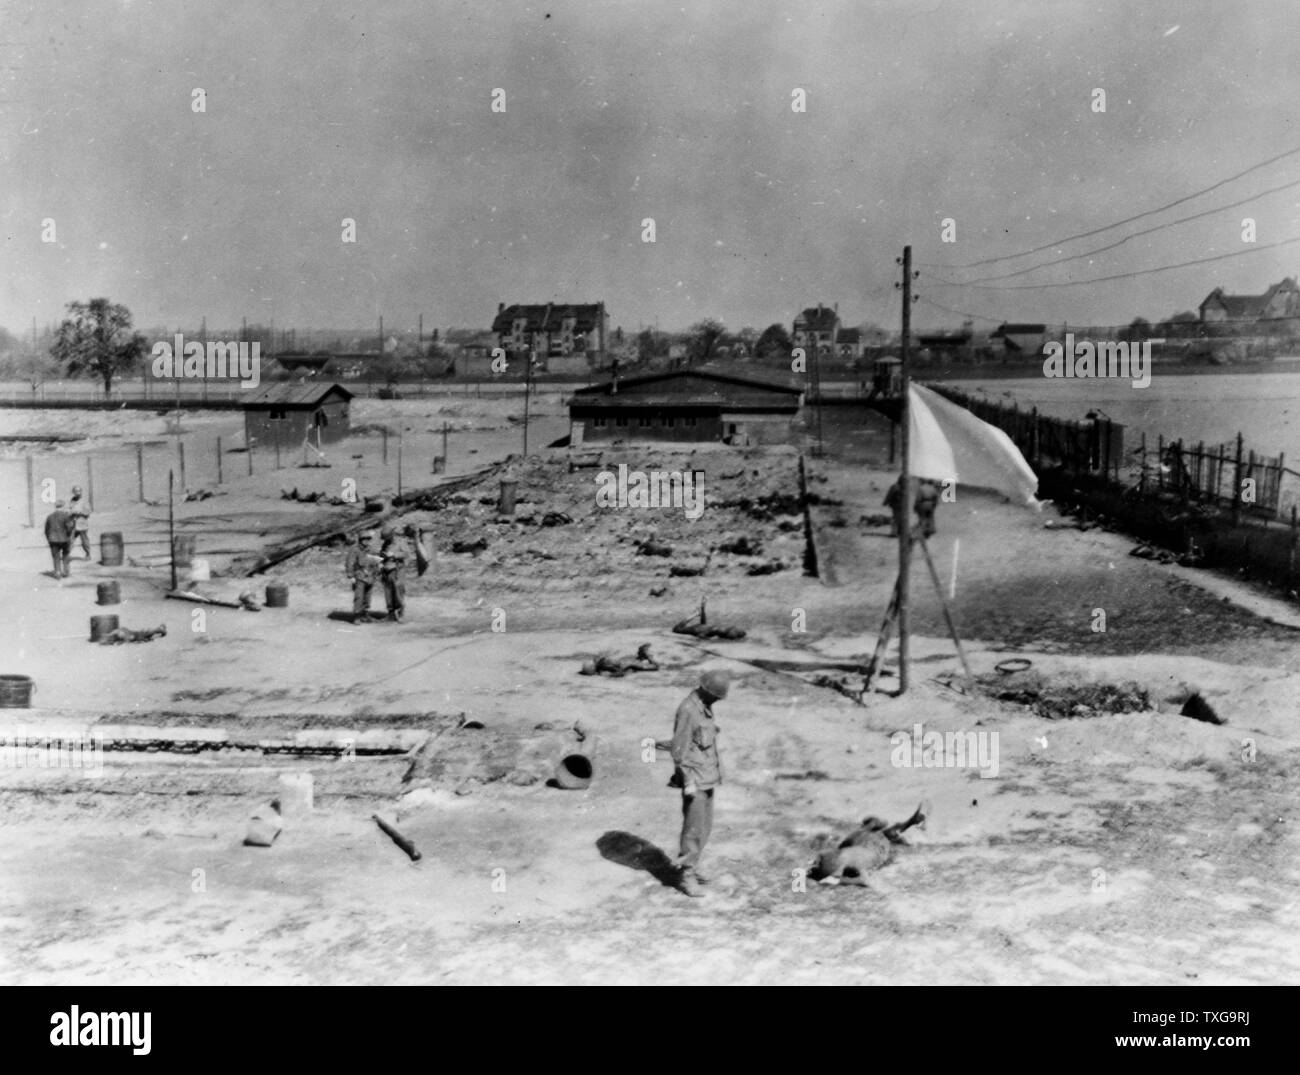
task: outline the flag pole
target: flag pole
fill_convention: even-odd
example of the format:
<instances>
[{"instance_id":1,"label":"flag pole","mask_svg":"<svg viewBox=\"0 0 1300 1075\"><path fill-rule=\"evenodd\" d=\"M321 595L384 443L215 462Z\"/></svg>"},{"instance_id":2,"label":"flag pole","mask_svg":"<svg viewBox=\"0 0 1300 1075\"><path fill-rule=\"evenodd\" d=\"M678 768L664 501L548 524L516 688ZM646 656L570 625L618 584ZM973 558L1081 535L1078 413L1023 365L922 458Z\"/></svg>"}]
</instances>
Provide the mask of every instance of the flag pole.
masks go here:
<instances>
[{"instance_id":1,"label":"flag pole","mask_svg":"<svg viewBox=\"0 0 1300 1075\"><path fill-rule=\"evenodd\" d=\"M899 645L899 696L905 694L909 684L909 584L911 549L911 521L913 501L909 468L910 417L909 412L909 373L908 369L912 272L911 265L912 248L908 245L904 247L902 258L902 296L900 374L900 476L899 481L900 505L898 509L899 567L897 590Z\"/></svg>"}]
</instances>

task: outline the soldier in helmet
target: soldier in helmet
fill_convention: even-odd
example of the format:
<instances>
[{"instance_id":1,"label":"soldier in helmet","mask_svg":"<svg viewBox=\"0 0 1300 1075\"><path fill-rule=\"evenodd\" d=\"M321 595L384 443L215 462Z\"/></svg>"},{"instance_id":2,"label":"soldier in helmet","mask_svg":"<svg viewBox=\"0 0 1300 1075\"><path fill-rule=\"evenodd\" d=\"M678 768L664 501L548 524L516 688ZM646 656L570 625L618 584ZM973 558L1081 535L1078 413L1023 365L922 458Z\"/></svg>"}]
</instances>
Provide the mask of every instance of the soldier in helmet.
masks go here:
<instances>
[{"instance_id":1,"label":"soldier in helmet","mask_svg":"<svg viewBox=\"0 0 1300 1075\"><path fill-rule=\"evenodd\" d=\"M723 781L716 741L718 731L713 714L713 705L727 696L730 680L727 672L707 671L702 675L699 686L681 703L676 714L671 753L675 769L669 786L681 788L683 821L680 842L680 853L676 863L679 870L679 888L690 897L703 896L699 886L709 881L699 873L698 862L712 829L714 789Z\"/></svg>"},{"instance_id":2,"label":"soldier in helmet","mask_svg":"<svg viewBox=\"0 0 1300 1075\"><path fill-rule=\"evenodd\" d=\"M374 533L370 532L361 536L359 540L349 548L345 564L345 571L353 586L353 622L357 624L366 623L371 620L370 605L374 585L377 579L381 560L378 554Z\"/></svg>"}]
</instances>

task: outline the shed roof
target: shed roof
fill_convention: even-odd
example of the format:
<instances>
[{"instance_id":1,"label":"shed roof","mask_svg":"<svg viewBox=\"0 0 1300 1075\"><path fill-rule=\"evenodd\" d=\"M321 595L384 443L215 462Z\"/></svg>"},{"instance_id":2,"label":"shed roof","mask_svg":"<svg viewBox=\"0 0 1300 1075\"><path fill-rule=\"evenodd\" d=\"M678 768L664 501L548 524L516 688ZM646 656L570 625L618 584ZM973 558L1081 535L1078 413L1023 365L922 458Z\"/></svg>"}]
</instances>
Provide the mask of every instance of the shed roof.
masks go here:
<instances>
[{"instance_id":1,"label":"shed roof","mask_svg":"<svg viewBox=\"0 0 1300 1075\"><path fill-rule=\"evenodd\" d=\"M353 399L353 393L337 383L271 383L263 386L248 397L243 404L245 408L263 408L267 407L286 408L310 408L318 405L331 395L337 393L347 400Z\"/></svg>"}]
</instances>

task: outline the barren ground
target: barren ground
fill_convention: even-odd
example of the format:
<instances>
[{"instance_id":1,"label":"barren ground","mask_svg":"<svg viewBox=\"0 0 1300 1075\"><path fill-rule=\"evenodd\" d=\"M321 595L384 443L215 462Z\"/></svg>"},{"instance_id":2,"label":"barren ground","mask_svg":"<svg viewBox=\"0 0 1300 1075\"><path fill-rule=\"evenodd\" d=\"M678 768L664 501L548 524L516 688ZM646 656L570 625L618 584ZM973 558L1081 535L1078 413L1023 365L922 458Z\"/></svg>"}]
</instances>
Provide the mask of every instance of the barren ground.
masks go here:
<instances>
[{"instance_id":1,"label":"barren ground","mask_svg":"<svg viewBox=\"0 0 1300 1075\"><path fill-rule=\"evenodd\" d=\"M605 452L601 466L704 470L708 508L697 523L678 510L597 509L593 468L570 471L563 448L512 465L522 501L513 521L496 517L496 478L410 518L429 526L438 554L430 574L408 582L408 622L352 626L338 547L305 552L252 582L287 581L291 606L254 613L211 607L196 631L193 605L164 599L166 567L73 562L74 579L61 585L46 575L47 553L11 501L0 580L2 670L35 679L34 710L0 710L0 735L121 723L213 729L247 740L315 729L422 729L434 737L414 756L297 757L259 752L107 753L102 776L66 769L0 767L0 980L7 983L468 982L1256 983L1300 980L1297 634L1240 607L1243 602L1285 621L1295 610L1126 555L1130 541L972 493L941 507L932 553L975 673L1019 655L1053 685L1137 684L1151 700L1140 712L1045 719L1023 705L956 688L957 661L923 562L915 564L912 689L900 699L888 675L859 704L815 681L815 667L869 656L892 585L896 543L861 518L877 513L891 474L846 457L883 458L878 435L808 463L818 550L831 585L802 575L803 521L783 498L798 497L797 451L625 447ZM178 517L216 569L331 512L353 519L359 510L282 502L280 488L331 491L351 472L373 493L396 487L371 434L329 453L330 468L227 472L220 497L180 506ZM692 902L664 883L663 858L675 853L679 810L666 759L643 744L669 735L674 708L706 667L728 667L738 681L718 712L726 777L705 862L714 878L708 898ZM930 799L931 820L865 888L800 883L818 842L872 813L895 821ZM503 401L402 402L407 459L425 459L413 484L433 484L427 463L443 416L466 423L453 476L519 449ZM997 749L995 768L898 765L890 735L923 730L976 732ZM242 846L251 810L277 794L285 771L314 775L315 812L291 817L271 849ZM120 580L124 625L168 624L167 637L144 646L100 647L85 642L99 579ZM547 784L579 718L600 736L591 788L564 792ZM131 503L129 489L96 514L93 526L139 537L165 535L165 509ZM649 641L663 668L617 680L577 675L584 658L632 652ZM746 640L699 642L670 632L704 597L711 620L746 627ZM758 557L714 552L702 577L670 577L672 565L701 566L710 547L742 535L763 546ZM1186 689L1197 687L1229 723L1203 724L1178 714ZM370 819L388 810L424 855L413 865ZM565 431L558 404L542 402L543 444ZM203 589L231 597L249 583L218 575ZM653 534L674 556L640 556L635 543ZM376 404L358 403L355 422L381 421ZM483 538L485 551L453 554L452 543ZM546 512L566 513L574 522L542 527ZM777 561L780 571L750 577L750 566Z\"/></svg>"}]
</instances>

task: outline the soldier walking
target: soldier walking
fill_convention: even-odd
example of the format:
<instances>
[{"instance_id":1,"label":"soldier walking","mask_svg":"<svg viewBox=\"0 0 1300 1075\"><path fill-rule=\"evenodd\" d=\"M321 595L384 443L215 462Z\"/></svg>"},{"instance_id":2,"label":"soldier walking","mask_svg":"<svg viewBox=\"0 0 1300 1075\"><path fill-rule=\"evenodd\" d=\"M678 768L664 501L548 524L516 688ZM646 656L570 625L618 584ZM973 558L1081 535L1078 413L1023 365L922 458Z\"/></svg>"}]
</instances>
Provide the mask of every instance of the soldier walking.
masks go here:
<instances>
[{"instance_id":1,"label":"soldier walking","mask_svg":"<svg viewBox=\"0 0 1300 1075\"><path fill-rule=\"evenodd\" d=\"M57 579L68 578L70 573L68 564L74 530L74 521L63 500L58 500L53 511L47 517L44 524L44 531L53 561L53 576Z\"/></svg>"},{"instance_id":2,"label":"soldier walking","mask_svg":"<svg viewBox=\"0 0 1300 1075\"><path fill-rule=\"evenodd\" d=\"M683 821L680 840L680 853L676 863L679 871L678 885L683 893L692 897L703 896L699 886L709 882L698 870L699 861L712 829L715 788L723 781L716 741L718 730L712 711L713 704L727 696L730 680L726 672L709 670L702 675L699 686L681 703L676 714L671 753L675 768L670 787L681 788Z\"/></svg>"}]
</instances>

